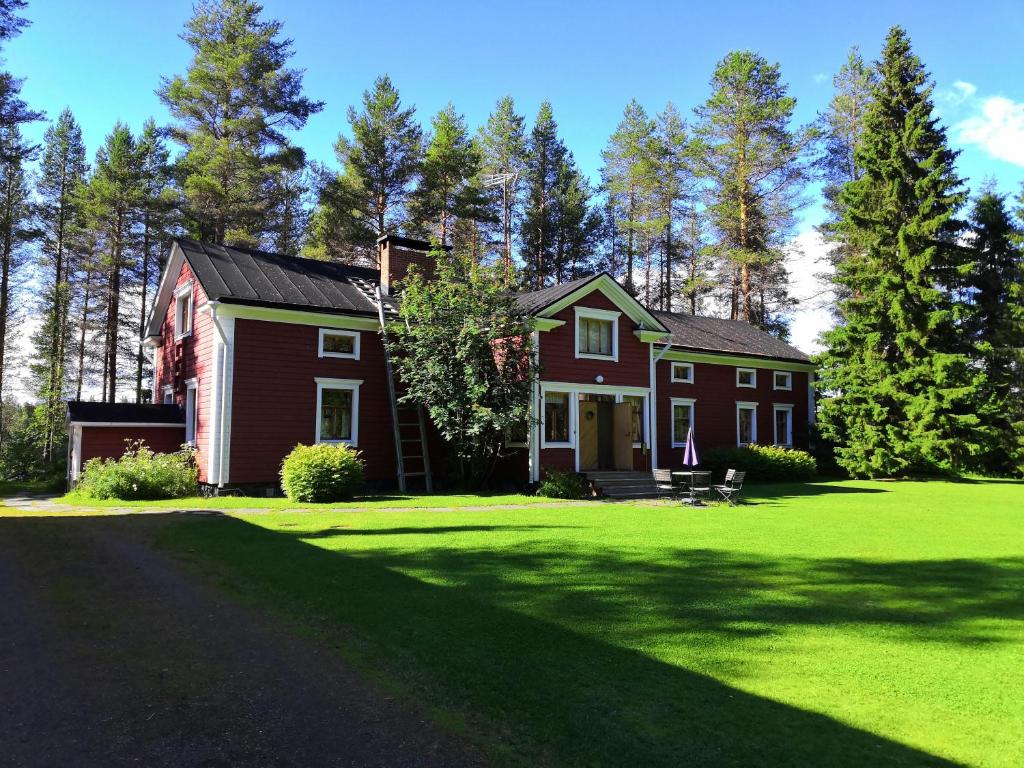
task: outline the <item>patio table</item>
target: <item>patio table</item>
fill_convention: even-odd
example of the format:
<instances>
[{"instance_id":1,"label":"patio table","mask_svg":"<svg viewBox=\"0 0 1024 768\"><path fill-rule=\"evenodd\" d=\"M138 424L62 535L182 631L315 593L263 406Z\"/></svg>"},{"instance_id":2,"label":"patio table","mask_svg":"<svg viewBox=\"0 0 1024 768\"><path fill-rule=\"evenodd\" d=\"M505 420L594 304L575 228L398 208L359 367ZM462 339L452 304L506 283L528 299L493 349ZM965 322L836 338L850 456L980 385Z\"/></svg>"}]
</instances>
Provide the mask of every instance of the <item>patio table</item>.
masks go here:
<instances>
[{"instance_id":1,"label":"patio table","mask_svg":"<svg viewBox=\"0 0 1024 768\"><path fill-rule=\"evenodd\" d=\"M673 471L671 476L680 478L689 485L689 496L687 502L694 507L700 503L700 495L710 493L710 485L711 471Z\"/></svg>"}]
</instances>

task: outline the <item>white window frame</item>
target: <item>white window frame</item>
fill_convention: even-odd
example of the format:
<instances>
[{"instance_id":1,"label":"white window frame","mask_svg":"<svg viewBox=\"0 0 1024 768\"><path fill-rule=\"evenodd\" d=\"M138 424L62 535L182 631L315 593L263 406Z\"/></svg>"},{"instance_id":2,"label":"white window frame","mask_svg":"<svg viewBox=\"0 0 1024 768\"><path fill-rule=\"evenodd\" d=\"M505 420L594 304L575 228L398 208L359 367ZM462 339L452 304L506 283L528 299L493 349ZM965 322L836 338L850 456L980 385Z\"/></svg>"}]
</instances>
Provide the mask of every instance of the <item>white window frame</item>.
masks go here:
<instances>
[{"instance_id":1,"label":"white window frame","mask_svg":"<svg viewBox=\"0 0 1024 768\"><path fill-rule=\"evenodd\" d=\"M737 447L741 447L757 443L757 413L758 403L747 401L736 401L736 443ZM740 442L740 411L745 409L753 411L753 415L751 429L751 441L747 443Z\"/></svg>"},{"instance_id":2,"label":"white window frame","mask_svg":"<svg viewBox=\"0 0 1024 768\"><path fill-rule=\"evenodd\" d=\"M540 435L542 448L575 448L575 443L577 414L579 409L578 400L578 394L571 390L555 389L545 389L542 393ZM565 394L567 399L568 415L567 423L568 431L568 441L559 441L549 442L546 438L546 404L547 396L552 393Z\"/></svg>"},{"instance_id":3,"label":"white window frame","mask_svg":"<svg viewBox=\"0 0 1024 768\"><path fill-rule=\"evenodd\" d=\"M318 336L318 357L323 358L334 358L360 360L360 342L361 334L357 331L332 328L320 328ZM353 341L353 353L348 353L326 351L324 347L325 336L342 336L351 338Z\"/></svg>"},{"instance_id":4,"label":"white window frame","mask_svg":"<svg viewBox=\"0 0 1024 768\"><path fill-rule=\"evenodd\" d=\"M315 380L316 386L315 439L316 443L341 444L358 446L359 409L359 389L364 380L326 378L318 377ZM352 392L352 401L351 438L346 440L331 440L321 439L322 394L324 390L348 390Z\"/></svg>"},{"instance_id":5,"label":"white window frame","mask_svg":"<svg viewBox=\"0 0 1024 768\"><path fill-rule=\"evenodd\" d=\"M179 340L191 336L194 325L194 302L193 283L189 281L174 291L174 340ZM182 300L187 298L186 302L188 318L188 330L181 333L182 321L184 314L181 309Z\"/></svg>"},{"instance_id":6,"label":"white window frame","mask_svg":"<svg viewBox=\"0 0 1024 768\"><path fill-rule=\"evenodd\" d=\"M574 332L574 351L576 359L593 359L617 362L619 353L619 319L622 313L617 311L606 310L577 306L573 309L575 313ZM611 344L612 354L608 355L580 352L579 331L580 322L582 318L611 321Z\"/></svg>"},{"instance_id":7,"label":"white window frame","mask_svg":"<svg viewBox=\"0 0 1024 768\"><path fill-rule=\"evenodd\" d=\"M162 404L167 405L171 405L175 404L174 396L173 387L168 385L162 386Z\"/></svg>"},{"instance_id":8,"label":"white window frame","mask_svg":"<svg viewBox=\"0 0 1024 768\"><path fill-rule=\"evenodd\" d=\"M198 442L198 379L194 378L185 381L185 396L184 400L185 406L185 442L192 447L196 447ZM190 399L189 393L193 393Z\"/></svg>"},{"instance_id":9,"label":"white window frame","mask_svg":"<svg viewBox=\"0 0 1024 768\"><path fill-rule=\"evenodd\" d=\"M794 406L791 404L785 404L775 403L773 406L773 435L774 445L781 447L793 448L793 414ZM788 414L787 421L787 433L785 441L780 441L777 426L777 413L784 412Z\"/></svg>"},{"instance_id":10,"label":"white window frame","mask_svg":"<svg viewBox=\"0 0 1024 768\"><path fill-rule=\"evenodd\" d=\"M626 397L639 397L642 401L641 410L641 415L643 434L643 440L639 442L633 442L631 446L635 449L643 448L645 444L649 444L649 404L650 400L648 395L644 394L637 394L628 393L624 394L617 394L615 397L616 403L626 403Z\"/></svg>"},{"instance_id":11,"label":"white window frame","mask_svg":"<svg viewBox=\"0 0 1024 768\"><path fill-rule=\"evenodd\" d=\"M675 426L674 411L677 406L689 407L690 411L690 427L694 429L695 423L695 407L696 399L692 398L670 398L670 415L671 444L673 448L685 448L687 444L685 435L680 438L675 434Z\"/></svg>"},{"instance_id":12,"label":"white window frame","mask_svg":"<svg viewBox=\"0 0 1024 768\"><path fill-rule=\"evenodd\" d=\"M671 371L670 379L672 383L680 383L693 384L695 376L695 367L693 363L681 361L670 361ZM688 368L689 374L687 378L677 378L676 371L677 366Z\"/></svg>"},{"instance_id":13,"label":"white window frame","mask_svg":"<svg viewBox=\"0 0 1024 768\"><path fill-rule=\"evenodd\" d=\"M792 391L792 383L793 375L791 371L785 371L775 370L772 375L773 385L773 390L780 391ZM786 378L786 383L784 386L780 386L777 379L780 375L784 375Z\"/></svg>"},{"instance_id":14,"label":"white window frame","mask_svg":"<svg viewBox=\"0 0 1024 768\"><path fill-rule=\"evenodd\" d=\"M736 367L736 386L742 388L747 388L756 389L757 385L757 368L748 368ZM740 378L741 373L751 373L751 383L747 384L741 383Z\"/></svg>"}]
</instances>

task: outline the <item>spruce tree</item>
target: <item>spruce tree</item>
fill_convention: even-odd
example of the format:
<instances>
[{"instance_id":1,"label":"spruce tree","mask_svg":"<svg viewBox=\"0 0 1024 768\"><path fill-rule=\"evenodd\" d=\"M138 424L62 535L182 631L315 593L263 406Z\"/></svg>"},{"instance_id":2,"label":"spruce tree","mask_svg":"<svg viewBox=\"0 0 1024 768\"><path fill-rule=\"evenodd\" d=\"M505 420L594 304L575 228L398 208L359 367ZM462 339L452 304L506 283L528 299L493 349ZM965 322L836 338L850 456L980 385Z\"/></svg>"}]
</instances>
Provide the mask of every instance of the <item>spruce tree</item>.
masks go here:
<instances>
[{"instance_id":1,"label":"spruce tree","mask_svg":"<svg viewBox=\"0 0 1024 768\"><path fill-rule=\"evenodd\" d=\"M507 275L511 274L513 266L513 242L520 205L520 195L527 156L527 147L524 118L516 112L512 96L505 96L498 101L485 126L480 127L477 141L481 154L481 171L483 175L501 176L512 174L509 178L485 189L492 218L498 222L499 255Z\"/></svg>"},{"instance_id":2,"label":"spruce tree","mask_svg":"<svg viewBox=\"0 0 1024 768\"><path fill-rule=\"evenodd\" d=\"M808 174L805 155L816 134L810 129L791 126L796 102L782 80L779 66L750 51L731 52L717 65L711 80L712 96L697 109L695 152L699 172L709 183L707 211L717 237L717 252L732 282L730 305L732 318L769 327L773 314L787 305L787 275L783 266L785 246L795 223L795 212L806 202L801 193Z\"/></svg>"},{"instance_id":3,"label":"spruce tree","mask_svg":"<svg viewBox=\"0 0 1024 768\"><path fill-rule=\"evenodd\" d=\"M415 121L415 107L403 108L399 94L387 74L375 79L373 87L362 94L362 109L348 108L348 119L352 137L339 136L334 149L342 170L336 174L327 174L320 184L317 210L312 223L311 247L315 254L327 258L345 258L351 246L371 247L378 237L403 231L408 223L407 204L422 161L422 131Z\"/></svg>"},{"instance_id":4,"label":"spruce tree","mask_svg":"<svg viewBox=\"0 0 1024 768\"><path fill-rule=\"evenodd\" d=\"M59 426L64 420L64 399L68 382L67 361L71 329L69 314L72 296L76 256L72 245L83 224L82 188L88 168L81 130L69 109L65 109L46 132L36 191L39 199L38 211L42 233L39 268L40 288L37 312L43 321L33 340L37 355L32 369L41 410L37 416L43 422L42 455L44 461L50 461L61 452L57 443Z\"/></svg>"},{"instance_id":5,"label":"spruce tree","mask_svg":"<svg viewBox=\"0 0 1024 768\"><path fill-rule=\"evenodd\" d=\"M966 292L971 304L966 325L976 349L976 364L980 365L985 375L985 381L978 394L978 409L992 437L979 458L979 469L996 473L1024 473L1024 228L1015 222L1007 205L1006 196L987 188L975 201L970 218L971 233L969 240L974 260Z\"/></svg>"},{"instance_id":6,"label":"spruce tree","mask_svg":"<svg viewBox=\"0 0 1024 768\"><path fill-rule=\"evenodd\" d=\"M687 123L670 101L661 113L656 116L654 197L657 219L661 234L660 243L661 261L659 287L656 297L657 303L661 309L673 311L677 269L681 266L695 267L695 262L690 261L685 266L678 263L686 245L681 231L688 211L693 208L695 189L691 143Z\"/></svg>"},{"instance_id":7,"label":"spruce tree","mask_svg":"<svg viewBox=\"0 0 1024 768\"><path fill-rule=\"evenodd\" d=\"M7 72L0 72L0 130L18 127L26 123L33 122L44 117L43 113L29 108L25 101L21 98L21 87L24 81ZM20 34L31 23L20 14L28 4L23 0L0 0L0 50L7 41ZM20 148L12 158L0 156L0 160L19 160ZM6 150L0 145L0 153Z\"/></svg>"},{"instance_id":8,"label":"spruce tree","mask_svg":"<svg viewBox=\"0 0 1024 768\"><path fill-rule=\"evenodd\" d=\"M601 225L600 216L591 207L592 192L588 181L578 168L572 153L567 151L560 162L556 186L554 228L555 244L552 265L552 271L555 282L560 283L585 277L595 271L594 258Z\"/></svg>"},{"instance_id":9,"label":"spruce tree","mask_svg":"<svg viewBox=\"0 0 1024 768\"><path fill-rule=\"evenodd\" d=\"M963 226L956 216L966 197L954 166L957 154L948 147L945 131L933 113L932 85L904 30L895 26L889 33L877 68L878 78L854 157L862 176L845 184L839 197L842 219L839 228L844 241L857 249L859 258L839 262L837 279L850 292L839 308L844 322L824 335L828 350L821 357L821 425L824 435L835 442L837 462L855 476L888 476L959 469L982 450L981 422L975 412L976 397L983 375L971 366L968 341L963 338L954 290L969 263L969 253L956 242Z\"/></svg>"},{"instance_id":10,"label":"spruce tree","mask_svg":"<svg viewBox=\"0 0 1024 768\"><path fill-rule=\"evenodd\" d=\"M281 22L261 19L262 7L251 0L204 0L197 5L182 37L194 52L187 74L164 80L158 94L174 119L169 135L186 149L177 164L188 207L191 228L199 238L219 243L255 245L275 227L265 194L274 175L282 169L302 167L302 152L290 144L287 131L301 129L311 115L320 111L323 103L311 100L302 93L302 72L286 67L292 53L292 40L281 38Z\"/></svg>"},{"instance_id":11,"label":"spruce tree","mask_svg":"<svg viewBox=\"0 0 1024 768\"><path fill-rule=\"evenodd\" d=\"M567 150L558 136L558 129L550 103L545 101L540 106L536 120L529 139L525 178L525 207L521 232L523 255L523 275L526 285L533 289L543 288L549 281L556 247L558 182Z\"/></svg>"}]
</instances>

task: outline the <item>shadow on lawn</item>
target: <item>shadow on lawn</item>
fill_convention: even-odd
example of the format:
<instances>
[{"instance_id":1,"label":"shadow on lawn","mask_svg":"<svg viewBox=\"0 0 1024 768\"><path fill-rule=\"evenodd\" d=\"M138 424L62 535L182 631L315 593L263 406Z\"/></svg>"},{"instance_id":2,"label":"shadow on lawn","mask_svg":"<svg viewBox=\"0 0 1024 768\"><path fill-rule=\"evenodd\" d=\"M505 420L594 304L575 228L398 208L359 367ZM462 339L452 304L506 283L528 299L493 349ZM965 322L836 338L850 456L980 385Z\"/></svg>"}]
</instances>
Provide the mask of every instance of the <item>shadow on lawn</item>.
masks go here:
<instances>
[{"instance_id":1,"label":"shadow on lawn","mask_svg":"<svg viewBox=\"0 0 1024 768\"><path fill-rule=\"evenodd\" d=\"M163 544L196 559L225 585L252 601L283 611L372 670L383 669L448 722L467 720L501 762L520 764L665 766L694 765L948 765L947 761L820 715L756 696L614 643L645 600L655 599L657 615L650 631L663 633L674 624L728 634L734 622L761 621L766 633L772 621L882 621L881 608L841 605L851 597L817 598L818 607L791 608L752 596L781 564L733 558L710 550L680 552L672 562L648 566L613 553L582 560L576 553L503 550L458 550L333 552L303 542L294 534L276 532L232 518L176 519L161 538ZM921 596L941 591L946 576L902 566L887 571L838 562L825 566L800 565L805 578L833 578L839 591L877 582L886 588L907 577ZM992 595L989 606L971 605L966 593L995 574L982 564L963 564L962 606L969 614L1008 610ZM579 632L502 607L498 603L519 598L557 616ZM436 586L396 571L402 568L431 570L459 587ZM543 586L530 579L539 569L552 568L559 575ZM717 616L713 605L727 602L737 596L740 607ZM598 629L585 634L586 624L608 629L606 642ZM582 563L566 572L567 560ZM954 610L949 602L937 612Z\"/></svg>"},{"instance_id":2,"label":"shadow on lawn","mask_svg":"<svg viewBox=\"0 0 1024 768\"><path fill-rule=\"evenodd\" d=\"M351 528L343 526L333 526L317 531L292 534L303 539L313 539L354 536L418 535L487 532L509 532L514 531L525 532L546 529L562 529L573 528L578 526L537 525L461 525L457 526L408 527L376 528Z\"/></svg>"}]
</instances>

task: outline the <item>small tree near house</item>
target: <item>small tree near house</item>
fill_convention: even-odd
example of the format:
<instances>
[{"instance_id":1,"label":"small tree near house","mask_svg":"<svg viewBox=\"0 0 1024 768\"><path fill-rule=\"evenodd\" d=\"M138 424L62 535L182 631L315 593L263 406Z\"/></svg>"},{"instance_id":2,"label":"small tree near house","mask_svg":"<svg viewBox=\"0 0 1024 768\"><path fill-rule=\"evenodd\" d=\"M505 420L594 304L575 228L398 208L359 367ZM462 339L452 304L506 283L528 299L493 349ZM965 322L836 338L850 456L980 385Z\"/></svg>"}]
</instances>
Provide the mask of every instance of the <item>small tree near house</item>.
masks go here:
<instances>
[{"instance_id":1,"label":"small tree near house","mask_svg":"<svg viewBox=\"0 0 1024 768\"><path fill-rule=\"evenodd\" d=\"M420 403L454 454L461 485L476 488L488 482L498 461L510 452L508 436L523 433L530 417L528 404L533 367L530 317L517 306L515 298L500 276L500 270L474 265L471 260L449 252L435 250L436 272L430 280L412 269L401 287L400 320L389 327L389 344L396 372L404 389L402 401Z\"/></svg>"}]
</instances>

